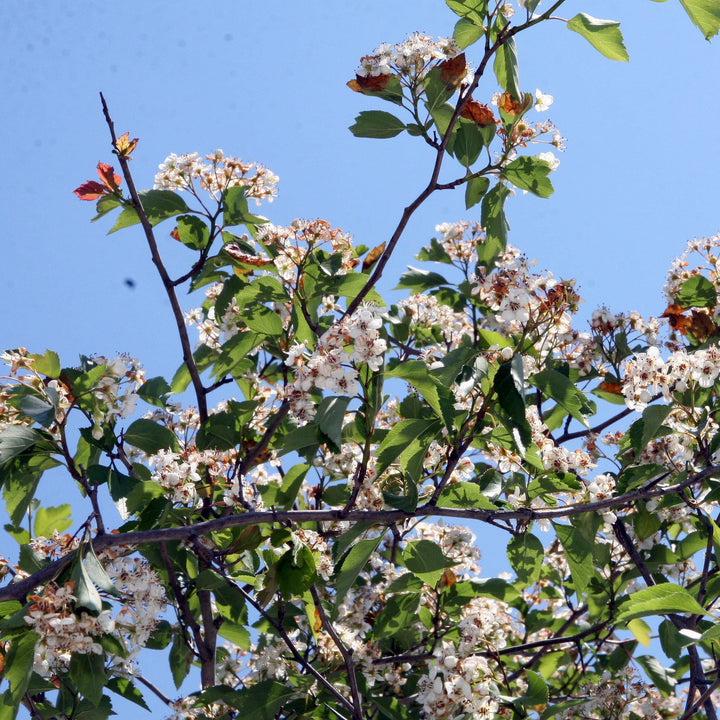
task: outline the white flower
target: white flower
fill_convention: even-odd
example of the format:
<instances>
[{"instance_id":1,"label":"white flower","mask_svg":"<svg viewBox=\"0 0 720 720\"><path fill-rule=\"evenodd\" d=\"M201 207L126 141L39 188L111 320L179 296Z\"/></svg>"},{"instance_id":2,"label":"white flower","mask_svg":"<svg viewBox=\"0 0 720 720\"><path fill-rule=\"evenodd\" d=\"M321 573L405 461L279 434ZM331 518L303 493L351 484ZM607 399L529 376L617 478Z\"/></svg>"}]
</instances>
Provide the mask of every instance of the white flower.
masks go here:
<instances>
[{"instance_id":1,"label":"white flower","mask_svg":"<svg viewBox=\"0 0 720 720\"><path fill-rule=\"evenodd\" d=\"M551 151L539 153L538 158L546 162L550 167L551 171L556 170L559 165L560 161Z\"/></svg>"},{"instance_id":2,"label":"white flower","mask_svg":"<svg viewBox=\"0 0 720 720\"><path fill-rule=\"evenodd\" d=\"M535 96L536 98L534 107L536 111L540 112L548 110L554 99L551 95L542 93L540 89L536 89Z\"/></svg>"}]
</instances>

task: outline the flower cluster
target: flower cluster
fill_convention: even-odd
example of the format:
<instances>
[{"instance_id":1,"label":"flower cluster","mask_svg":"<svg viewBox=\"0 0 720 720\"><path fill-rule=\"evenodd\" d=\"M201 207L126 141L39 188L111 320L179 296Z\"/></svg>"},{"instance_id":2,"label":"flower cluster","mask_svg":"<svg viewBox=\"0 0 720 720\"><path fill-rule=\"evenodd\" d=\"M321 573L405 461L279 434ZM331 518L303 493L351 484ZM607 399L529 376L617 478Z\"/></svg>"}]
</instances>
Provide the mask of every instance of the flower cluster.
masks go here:
<instances>
[{"instance_id":1,"label":"flower cluster","mask_svg":"<svg viewBox=\"0 0 720 720\"><path fill-rule=\"evenodd\" d=\"M296 420L302 424L312 419L315 413L315 405L309 394L316 389L326 390L331 393L353 397L359 391L357 366L365 363L372 370L377 371L381 367L387 346L386 342L380 335L382 321L377 306L365 304L349 316L344 317L329 328L320 338L313 352L309 353L305 343L297 343L291 348L285 361L286 366L294 368L295 380L287 390L287 398L291 403L291 411ZM345 351L350 346L350 353Z\"/></svg>"},{"instance_id":2,"label":"flower cluster","mask_svg":"<svg viewBox=\"0 0 720 720\"><path fill-rule=\"evenodd\" d=\"M344 274L357 264L351 236L330 225L327 221L319 219L311 220L296 219L286 227L265 223L260 229L257 236L257 242L271 254L274 265L281 278L287 283L295 284L308 255L317 249L323 249L340 256L340 267L336 269L336 274Z\"/></svg>"},{"instance_id":3,"label":"flower cluster","mask_svg":"<svg viewBox=\"0 0 720 720\"><path fill-rule=\"evenodd\" d=\"M235 157L225 156L222 150L218 150L202 159L197 152L178 156L172 152L159 166L159 171L155 176L153 189L187 191L197 195L193 182L197 180L201 189L210 193L217 199L228 187L239 186L245 188L246 197L254 199L258 206L263 199L271 202L277 194L278 177L270 170L258 163L247 163Z\"/></svg>"},{"instance_id":4,"label":"flower cluster","mask_svg":"<svg viewBox=\"0 0 720 720\"><path fill-rule=\"evenodd\" d=\"M394 75L414 81L421 81L433 67L458 57L462 51L452 38L439 38L435 40L429 36L416 32L411 35L404 42L393 45L385 43L376 48L373 53L362 58L356 73L359 78L376 77ZM473 80L470 72L466 82Z\"/></svg>"},{"instance_id":5,"label":"flower cluster","mask_svg":"<svg viewBox=\"0 0 720 720\"><path fill-rule=\"evenodd\" d=\"M74 604L77 599L73 593L74 583L69 581L62 586L46 585L41 595L29 596L30 604L24 621L40 636L35 648L34 671L44 677L50 677L55 671L66 669L73 654L102 654L103 650L98 638L106 633L112 633L116 627L109 610L102 610L96 618L83 611L79 616L75 614Z\"/></svg>"},{"instance_id":6,"label":"flower cluster","mask_svg":"<svg viewBox=\"0 0 720 720\"><path fill-rule=\"evenodd\" d=\"M663 360L657 347L651 347L644 353L638 353L626 362L622 390L627 405L631 410L642 411L652 400L654 395L661 394L668 401L673 392L684 392L692 383L702 388L711 388L720 374L720 347L712 345L707 348L690 353L683 349L672 353L667 361Z\"/></svg>"},{"instance_id":7,"label":"flower cluster","mask_svg":"<svg viewBox=\"0 0 720 720\"><path fill-rule=\"evenodd\" d=\"M233 466L237 458L237 450L220 451L216 450L199 450L192 444L178 452L162 449L148 459L148 464L153 467L152 480L167 490L172 501L186 505L194 505L198 500L199 493L206 487L225 482L224 476L229 468Z\"/></svg>"}]
</instances>

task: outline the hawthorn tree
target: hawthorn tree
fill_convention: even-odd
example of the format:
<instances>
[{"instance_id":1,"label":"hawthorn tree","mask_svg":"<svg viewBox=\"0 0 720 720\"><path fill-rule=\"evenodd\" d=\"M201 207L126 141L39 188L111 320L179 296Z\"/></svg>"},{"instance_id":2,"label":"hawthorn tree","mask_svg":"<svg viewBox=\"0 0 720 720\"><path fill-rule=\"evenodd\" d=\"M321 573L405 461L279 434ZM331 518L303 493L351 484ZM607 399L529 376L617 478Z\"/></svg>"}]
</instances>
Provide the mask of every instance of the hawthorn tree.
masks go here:
<instances>
[{"instance_id":1,"label":"hawthorn tree","mask_svg":"<svg viewBox=\"0 0 720 720\"><path fill-rule=\"evenodd\" d=\"M556 16L565 2L446 0L458 17L450 39L417 35L364 56L350 88L391 109L362 111L350 129L355 136L384 139L407 132L429 147L428 185L403 211L392 235L374 249L354 245L350 236L321 219L276 226L249 208L275 196L277 177L265 167L223 154L168 156L150 190L138 191L128 163L138 141L117 132L104 97L102 106L118 168L99 162L98 176L74 190L80 199L97 201L97 218L119 211L111 231L143 232L177 326L183 361L173 378L147 378L134 358L81 357L79 366L64 366L54 352L5 351L9 370L0 387L0 479L19 559L0 562L2 720L16 717L105 719L116 695L146 708L144 693L157 695L173 718L391 718L716 718L719 675L720 521L719 319L720 236L692 242L672 267L664 289L668 305L661 319L596 311L587 330L572 327L579 300L574 284L537 271L508 240L503 201L516 190L548 198L556 157L564 139L541 115L553 98L522 91L515 38L539 23L564 24L612 60L628 59L617 23L581 13L568 20ZM433 193L458 188L478 221L443 223L416 256L428 269L409 268L398 284L408 295L394 305L383 301L377 286L413 212ZM475 535L459 521L471 520L503 532L512 575L482 579ZM707 39L720 29L720 0L679 0ZM41 478L50 469L71 504L44 507L34 498ZM167 242L180 242L190 251L187 271L171 278L162 258ZM143 674L154 653L168 661L172 685L160 688ZM199 687L187 697L172 698L195 665ZM492 97L479 94L479 80L494 74L498 87ZM195 291L200 307L183 310L178 291Z\"/></svg>"}]
</instances>

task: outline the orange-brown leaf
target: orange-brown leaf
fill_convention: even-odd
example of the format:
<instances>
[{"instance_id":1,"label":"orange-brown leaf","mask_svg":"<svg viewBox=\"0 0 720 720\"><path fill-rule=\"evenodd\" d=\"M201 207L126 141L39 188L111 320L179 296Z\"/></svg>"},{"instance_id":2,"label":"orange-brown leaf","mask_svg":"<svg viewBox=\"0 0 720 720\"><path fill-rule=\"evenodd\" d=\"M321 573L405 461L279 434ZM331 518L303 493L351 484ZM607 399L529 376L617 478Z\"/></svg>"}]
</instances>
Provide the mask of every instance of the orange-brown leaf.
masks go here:
<instances>
[{"instance_id":1,"label":"orange-brown leaf","mask_svg":"<svg viewBox=\"0 0 720 720\"><path fill-rule=\"evenodd\" d=\"M446 568L443 573L438 583L438 587L449 587L457 582L457 577L451 568Z\"/></svg>"},{"instance_id":2,"label":"orange-brown leaf","mask_svg":"<svg viewBox=\"0 0 720 720\"><path fill-rule=\"evenodd\" d=\"M496 120L490 107L475 100L469 99L461 111L461 117L471 120L481 127L491 126L496 124Z\"/></svg>"},{"instance_id":3,"label":"orange-brown leaf","mask_svg":"<svg viewBox=\"0 0 720 720\"><path fill-rule=\"evenodd\" d=\"M322 620L320 612L318 607L314 607L313 632L318 632L322 627Z\"/></svg>"},{"instance_id":4,"label":"orange-brown leaf","mask_svg":"<svg viewBox=\"0 0 720 720\"><path fill-rule=\"evenodd\" d=\"M362 270L366 271L372 267L382 255L384 251L386 246L386 242L384 242L369 251L363 260L362 265Z\"/></svg>"},{"instance_id":5,"label":"orange-brown leaf","mask_svg":"<svg viewBox=\"0 0 720 720\"><path fill-rule=\"evenodd\" d=\"M688 331L698 342L705 342L711 336L717 333L718 329L716 325L708 314L693 310Z\"/></svg>"},{"instance_id":6,"label":"orange-brown leaf","mask_svg":"<svg viewBox=\"0 0 720 720\"><path fill-rule=\"evenodd\" d=\"M672 329L686 334L687 329L692 325L692 319L684 314L686 309L677 304L670 304L660 317L667 318Z\"/></svg>"},{"instance_id":7,"label":"orange-brown leaf","mask_svg":"<svg viewBox=\"0 0 720 720\"><path fill-rule=\"evenodd\" d=\"M507 91L498 98L498 107L506 113L510 115L518 116L522 114L524 108L521 102L513 100L512 96Z\"/></svg>"},{"instance_id":8,"label":"orange-brown leaf","mask_svg":"<svg viewBox=\"0 0 720 720\"><path fill-rule=\"evenodd\" d=\"M95 181L90 180L78 187L73 191L79 199L89 201L95 200L103 196L108 193L107 187Z\"/></svg>"},{"instance_id":9,"label":"orange-brown leaf","mask_svg":"<svg viewBox=\"0 0 720 720\"><path fill-rule=\"evenodd\" d=\"M107 164L99 162L97 166L97 171L100 178L109 191L113 192L119 189L119 186L121 182L121 178L114 172L114 168Z\"/></svg>"},{"instance_id":10,"label":"orange-brown leaf","mask_svg":"<svg viewBox=\"0 0 720 720\"><path fill-rule=\"evenodd\" d=\"M364 76L356 75L355 81L351 80L348 84L354 91L357 85L357 92L381 92L386 88L392 76L388 74L382 74L377 76Z\"/></svg>"},{"instance_id":11,"label":"orange-brown leaf","mask_svg":"<svg viewBox=\"0 0 720 720\"><path fill-rule=\"evenodd\" d=\"M465 76L467 72L465 53L461 53L455 57L439 63L441 81L449 86L456 87Z\"/></svg>"},{"instance_id":12,"label":"orange-brown leaf","mask_svg":"<svg viewBox=\"0 0 720 720\"><path fill-rule=\"evenodd\" d=\"M126 132L115 141L115 148L119 156L121 157L130 159L130 155L135 148L138 142L138 138L129 139L129 132Z\"/></svg>"},{"instance_id":13,"label":"orange-brown leaf","mask_svg":"<svg viewBox=\"0 0 720 720\"><path fill-rule=\"evenodd\" d=\"M622 395L622 385L619 383L611 382L607 381L603 381L597 388L605 392L618 395Z\"/></svg>"}]
</instances>

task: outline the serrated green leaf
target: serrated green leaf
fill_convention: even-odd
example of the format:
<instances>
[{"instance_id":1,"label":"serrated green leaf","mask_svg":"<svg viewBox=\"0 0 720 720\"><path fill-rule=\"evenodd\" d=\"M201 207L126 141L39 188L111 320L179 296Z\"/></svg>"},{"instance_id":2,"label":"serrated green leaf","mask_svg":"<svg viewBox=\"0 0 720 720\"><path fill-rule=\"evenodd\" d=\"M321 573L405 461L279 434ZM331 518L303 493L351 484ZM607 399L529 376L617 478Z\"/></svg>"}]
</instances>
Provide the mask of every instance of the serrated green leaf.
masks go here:
<instances>
[{"instance_id":1,"label":"serrated green leaf","mask_svg":"<svg viewBox=\"0 0 720 720\"><path fill-rule=\"evenodd\" d=\"M513 37L510 37L497 49L493 65L493 69L499 85L510 94L513 100L519 101L522 97L519 85L518 65L518 61L516 44Z\"/></svg>"},{"instance_id":2,"label":"serrated green leaf","mask_svg":"<svg viewBox=\"0 0 720 720\"><path fill-rule=\"evenodd\" d=\"M697 274L690 277L682 283L675 298L677 303L684 308L701 307L714 308L717 304L717 291L714 284L708 279L701 275Z\"/></svg>"},{"instance_id":3,"label":"serrated green leaf","mask_svg":"<svg viewBox=\"0 0 720 720\"><path fill-rule=\"evenodd\" d=\"M518 698L518 702L525 707L533 708L539 706L543 706L547 704L549 697L549 692L547 684L543 676L527 669L525 673L527 680L527 689L523 696Z\"/></svg>"},{"instance_id":4,"label":"serrated green leaf","mask_svg":"<svg viewBox=\"0 0 720 720\"><path fill-rule=\"evenodd\" d=\"M528 382L538 388L544 394L559 404L566 412L588 428L588 418L594 414L594 407L587 398L574 384L567 376L550 367L528 378Z\"/></svg>"},{"instance_id":5,"label":"serrated green leaf","mask_svg":"<svg viewBox=\"0 0 720 720\"><path fill-rule=\"evenodd\" d=\"M473 44L482 37L484 33L484 29L482 25L477 23L466 17L461 17L454 26L453 34L453 38L460 49L465 49Z\"/></svg>"},{"instance_id":6,"label":"serrated green leaf","mask_svg":"<svg viewBox=\"0 0 720 720\"><path fill-rule=\"evenodd\" d=\"M91 653L73 653L70 658L69 671L70 678L84 697L94 705L99 704L102 698L103 689L107 678L104 668L104 654Z\"/></svg>"},{"instance_id":7,"label":"serrated green leaf","mask_svg":"<svg viewBox=\"0 0 720 720\"><path fill-rule=\"evenodd\" d=\"M36 443L44 438L38 431L22 426L9 426L0 433L0 467L4 466L9 461Z\"/></svg>"},{"instance_id":8,"label":"serrated green leaf","mask_svg":"<svg viewBox=\"0 0 720 720\"><path fill-rule=\"evenodd\" d=\"M61 533L72 525L71 507L68 503L60 506L42 507L38 508L35 513L34 528L34 532L36 536L52 537L54 530Z\"/></svg>"},{"instance_id":9,"label":"serrated green leaf","mask_svg":"<svg viewBox=\"0 0 720 720\"><path fill-rule=\"evenodd\" d=\"M567 27L582 36L602 54L612 60L628 61L629 57L623 42L622 35L619 28L619 22L594 18L585 13L579 13L567 22Z\"/></svg>"},{"instance_id":10,"label":"serrated green leaf","mask_svg":"<svg viewBox=\"0 0 720 720\"><path fill-rule=\"evenodd\" d=\"M347 592L368 563L369 559L384 537L384 533L375 538L362 539L355 543L346 554L336 572L336 577L334 582L335 590L335 605L340 606Z\"/></svg>"},{"instance_id":11,"label":"serrated green leaf","mask_svg":"<svg viewBox=\"0 0 720 720\"><path fill-rule=\"evenodd\" d=\"M199 217L192 215L184 215L177 218L177 235L181 243L193 250L202 250L207 246L209 239L209 230L207 226Z\"/></svg>"},{"instance_id":12,"label":"serrated green leaf","mask_svg":"<svg viewBox=\"0 0 720 720\"><path fill-rule=\"evenodd\" d=\"M40 374L54 379L58 378L61 372L61 367L58 354L50 350L46 350L44 355L32 354L29 356L33 361L33 369Z\"/></svg>"},{"instance_id":13,"label":"serrated green leaf","mask_svg":"<svg viewBox=\"0 0 720 720\"><path fill-rule=\"evenodd\" d=\"M462 18L464 18L482 27L487 13L488 0L446 0L446 3L451 10Z\"/></svg>"},{"instance_id":14,"label":"serrated green leaf","mask_svg":"<svg viewBox=\"0 0 720 720\"><path fill-rule=\"evenodd\" d=\"M701 31L707 40L716 35L720 29L720 3L716 0L680 0L681 4L692 21Z\"/></svg>"},{"instance_id":15,"label":"serrated green leaf","mask_svg":"<svg viewBox=\"0 0 720 720\"><path fill-rule=\"evenodd\" d=\"M351 398L334 396L332 397L325 397L318 406L316 416L314 422L336 447L339 453L342 442L342 429L343 421Z\"/></svg>"},{"instance_id":16,"label":"serrated green leaf","mask_svg":"<svg viewBox=\"0 0 720 720\"><path fill-rule=\"evenodd\" d=\"M133 422L127 429L124 434L124 440L129 444L149 454L155 454L162 449L169 449L176 450L178 446L178 442L175 434L166 427L148 419L142 418Z\"/></svg>"},{"instance_id":17,"label":"serrated green leaf","mask_svg":"<svg viewBox=\"0 0 720 720\"><path fill-rule=\"evenodd\" d=\"M150 224L154 226L171 217L188 212L190 209L180 195L168 190L146 190L139 193L140 200L144 211ZM139 223L140 221L137 211L131 206L126 206L118 217L114 226L109 230L108 235L119 230Z\"/></svg>"},{"instance_id":18,"label":"serrated green leaf","mask_svg":"<svg viewBox=\"0 0 720 720\"><path fill-rule=\"evenodd\" d=\"M384 111L363 111L356 118L356 122L348 129L357 137L363 137L381 139L392 138L404 131L406 128L404 123L392 114Z\"/></svg>"},{"instance_id":19,"label":"serrated green leaf","mask_svg":"<svg viewBox=\"0 0 720 720\"><path fill-rule=\"evenodd\" d=\"M489 178L481 176L472 178L467 183L465 193L465 203L466 209L469 209L482 200L488 190L490 183Z\"/></svg>"},{"instance_id":20,"label":"serrated green leaf","mask_svg":"<svg viewBox=\"0 0 720 720\"><path fill-rule=\"evenodd\" d=\"M417 577L432 587L435 587L446 569L458 564L443 554L439 546L434 542L427 540L419 540L408 543L403 553L403 561L406 567Z\"/></svg>"},{"instance_id":21,"label":"serrated green leaf","mask_svg":"<svg viewBox=\"0 0 720 720\"><path fill-rule=\"evenodd\" d=\"M168 658L170 666L171 673L175 687L179 689L189 672L193 657L192 653L185 643L180 633L174 635L172 644Z\"/></svg>"},{"instance_id":22,"label":"serrated green leaf","mask_svg":"<svg viewBox=\"0 0 720 720\"><path fill-rule=\"evenodd\" d=\"M466 508L493 510L497 510L497 506L486 496L482 492L477 484L472 482L457 482L445 487L442 491L437 502L437 507Z\"/></svg>"},{"instance_id":23,"label":"serrated green leaf","mask_svg":"<svg viewBox=\"0 0 720 720\"><path fill-rule=\"evenodd\" d=\"M125 699L130 701L150 712L150 710L143 697L139 689L128 679L119 677L111 677L107 683L106 687Z\"/></svg>"},{"instance_id":24,"label":"serrated green leaf","mask_svg":"<svg viewBox=\"0 0 720 720\"><path fill-rule=\"evenodd\" d=\"M511 539L507 547L507 555L513 569L516 573L519 581L526 587L534 584L539 578L544 558L544 549L541 541L531 533L524 533Z\"/></svg>"},{"instance_id":25,"label":"serrated green leaf","mask_svg":"<svg viewBox=\"0 0 720 720\"><path fill-rule=\"evenodd\" d=\"M552 184L548 176L551 171L549 164L540 158L532 156L520 156L510 163L502 170L502 178L507 180L520 189L526 190L542 198L548 198L554 191Z\"/></svg>"},{"instance_id":26,"label":"serrated green leaf","mask_svg":"<svg viewBox=\"0 0 720 720\"><path fill-rule=\"evenodd\" d=\"M440 273L419 269L408 265L408 270L401 275L399 284L393 289L410 289L416 292L423 292L426 290L438 287L442 285L447 285L448 281Z\"/></svg>"},{"instance_id":27,"label":"serrated green leaf","mask_svg":"<svg viewBox=\"0 0 720 720\"><path fill-rule=\"evenodd\" d=\"M620 612L616 618L617 622L626 622L635 618L674 613L684 613L704 615L708 614L687 589L674 583L661 583L632 593L620 606Z\"/></svg>"}]
</instances>

